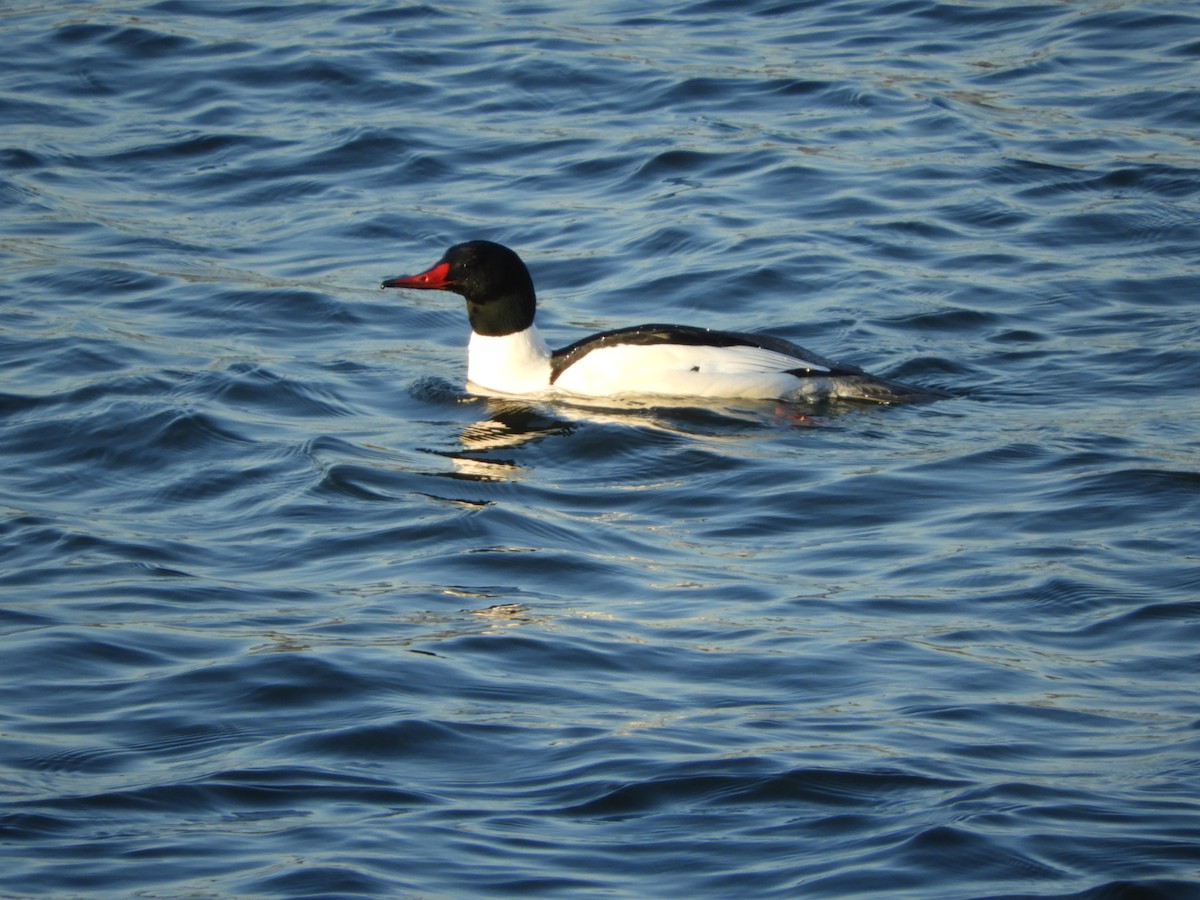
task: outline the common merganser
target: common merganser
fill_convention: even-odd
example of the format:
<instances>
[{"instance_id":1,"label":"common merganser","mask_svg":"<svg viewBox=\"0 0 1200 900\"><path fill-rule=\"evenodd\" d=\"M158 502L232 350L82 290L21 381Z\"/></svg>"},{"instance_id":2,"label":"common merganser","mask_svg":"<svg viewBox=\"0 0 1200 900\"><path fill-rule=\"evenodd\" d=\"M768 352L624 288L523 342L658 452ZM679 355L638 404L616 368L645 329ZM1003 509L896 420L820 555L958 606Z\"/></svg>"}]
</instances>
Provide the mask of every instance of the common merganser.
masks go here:
<instances>
[{"instance_id":1,"label":"common merganser","mask_svg":"<svg viewBox=\"0 0 1200 900\"><path fill-rule=\"evenodd\" d=\"M535 327L536 300L534 286L526 265L514 251L495 242L476 240L451 246L434 266L421 274L387 279L380 287L445 290L464 296L472 332L468 347L467 381L489 393L527 395L555 391L592 398L647 395L736 399L816 400L838 398L889 404L936 399L940 393L877 378L854 366L833 362L783 339L764 335L721 331L683 325L648 324L601 332L552 352Z\"/></svg>"}]
</instances>

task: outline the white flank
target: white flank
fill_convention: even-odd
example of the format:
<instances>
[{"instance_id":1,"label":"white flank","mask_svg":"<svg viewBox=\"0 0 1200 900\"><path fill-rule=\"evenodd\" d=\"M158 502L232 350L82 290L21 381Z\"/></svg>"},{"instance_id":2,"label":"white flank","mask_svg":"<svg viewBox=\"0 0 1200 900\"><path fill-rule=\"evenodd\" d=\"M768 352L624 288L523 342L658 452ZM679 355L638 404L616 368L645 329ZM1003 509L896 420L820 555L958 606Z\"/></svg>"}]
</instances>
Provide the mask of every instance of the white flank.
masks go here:
<instances>
[{"instance_id":1,"label":"white flank","mask_svg":"<svg viewBox=\"0 0 1200 900\"><path fill-rule=\"evenodd\" d=\"M650 345L620 345L598 349L590 352L561 374L554 385L561 390L587 396L654 394L658 395L763 399L784 397L797 386L797 378L786 373L787 369L809 367L822 372L825 368L774 351L744 346L724 347L666 344Z\"/></svg>"}]
</instances>

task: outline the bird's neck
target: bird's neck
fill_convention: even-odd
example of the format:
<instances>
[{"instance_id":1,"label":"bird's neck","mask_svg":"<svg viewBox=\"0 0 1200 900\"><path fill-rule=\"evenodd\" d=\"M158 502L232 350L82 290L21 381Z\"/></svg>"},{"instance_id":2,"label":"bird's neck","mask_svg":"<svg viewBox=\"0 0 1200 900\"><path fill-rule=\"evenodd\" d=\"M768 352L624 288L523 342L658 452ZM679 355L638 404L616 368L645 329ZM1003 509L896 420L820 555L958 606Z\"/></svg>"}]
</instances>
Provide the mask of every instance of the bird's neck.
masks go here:
<instances>
[{"instance_id":1,"label":"bird's neck","mask_svg":"<svg viewBox=\"0 0 1200 900\"><path fill-rule=\"evenodd\" d=\"M524 331L533 325L536 311L536 299L531 285L524 285L499 294L488 294L485 300L470 294L466 295L468 318L473 332L484 336L502 336Z\"/></svg>"}]
</instances>

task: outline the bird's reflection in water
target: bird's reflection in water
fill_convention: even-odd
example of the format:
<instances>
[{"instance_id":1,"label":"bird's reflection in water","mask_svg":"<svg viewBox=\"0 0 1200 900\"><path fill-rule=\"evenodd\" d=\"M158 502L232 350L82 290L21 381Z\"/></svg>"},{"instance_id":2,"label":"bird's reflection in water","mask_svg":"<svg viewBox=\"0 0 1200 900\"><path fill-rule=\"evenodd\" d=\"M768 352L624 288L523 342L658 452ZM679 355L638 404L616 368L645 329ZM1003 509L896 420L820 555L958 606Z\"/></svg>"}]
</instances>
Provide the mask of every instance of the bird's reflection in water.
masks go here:
<instances>
[{"instance_id":1,"label":"bird's reflection in water","mask_svg":"<svg viewBox=\"0 0 1200 900\"><path fill-rule=\"evenodd\" d=\"M559 414L548 404L536 404L529 401L490 398L484 398L488 416L463 428L459 436L464 449L475 452L518 447L547 436L569 436L575 429L575 423Z\"/></svg>"},{"instance_id":2,"label":"bird's reflection in water","mask_svg":"<svg viewBox=\"0 0 1200 900\"><path fill-rule=\"evenodd\" d=\"M753 401L744 406L701 404L690 398L648 397L593 400L559 397L544 400L460 394L459 402L471 403L487 415L464 426L459 433L460 448L435 452L454 461L454 471L443 473L448 477L491 481L517 478L523 466L502 452L519 448L549 437L570 437L584 426L615 425L663 431L679 435L701 435L711 441L740 441L762 428L776 428L781 422L793 427L810 427L820 420L813 418L814 407L795 404L775 404Z\"/></svg>"},{"instance_id":3,"label":"bird's reflection in water","mask_svg":"<svg viewBox=\"0 0 1200 900\"><path fill-rule=\"evenodd\" d=\"M454 461L454 471L443 473L448 477L482 481L508 480L517 476L521 468L515 460L495 455L499 451L515 449L548 436L568 436L576 429L574 423L553 413L549 405L522 400L491 398L480 398L476 401L486 410L486 417L466 425L459 434L461 449L435 452Z\"/></svg>"}]
</instances>

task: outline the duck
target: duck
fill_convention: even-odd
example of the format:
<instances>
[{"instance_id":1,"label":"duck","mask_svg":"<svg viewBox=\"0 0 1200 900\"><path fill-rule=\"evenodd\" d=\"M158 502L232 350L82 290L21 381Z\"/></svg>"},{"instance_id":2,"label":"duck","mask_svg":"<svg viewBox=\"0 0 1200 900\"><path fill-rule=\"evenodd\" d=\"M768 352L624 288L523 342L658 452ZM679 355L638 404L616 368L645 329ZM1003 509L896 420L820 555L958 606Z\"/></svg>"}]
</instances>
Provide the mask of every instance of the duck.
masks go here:
<instances>
[{"instance_id":1,"label":"duck","mask_svg":"<svg viewBox=\"0 0 1200 900\"><path fill-rule=\"evenodd\" d=\"M941 396L939 392L873 376L857 366L835 362L783 339L763 334L711 329L693 325L645 324L600 332L580 339L560 349L551 350L535 325L537 303L533 280L526 265L514 250L493 241L472 240L451 246L432 267L418 274L388 278L381 283L381 289L441 290L459 294L465 299L471 332L467 350L467 379L469 388L487 395L518 396L562 395L589 398L629 398L662 397L719 400L766 400L816 402L836 399L888 405L927 401Z\"/></svg>"}]
</instances>

